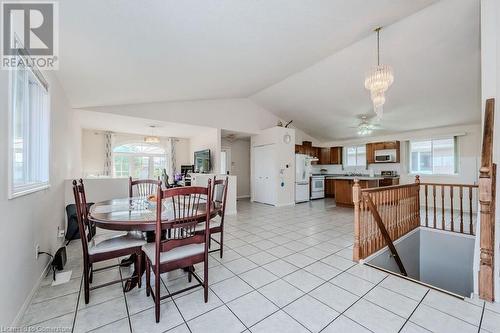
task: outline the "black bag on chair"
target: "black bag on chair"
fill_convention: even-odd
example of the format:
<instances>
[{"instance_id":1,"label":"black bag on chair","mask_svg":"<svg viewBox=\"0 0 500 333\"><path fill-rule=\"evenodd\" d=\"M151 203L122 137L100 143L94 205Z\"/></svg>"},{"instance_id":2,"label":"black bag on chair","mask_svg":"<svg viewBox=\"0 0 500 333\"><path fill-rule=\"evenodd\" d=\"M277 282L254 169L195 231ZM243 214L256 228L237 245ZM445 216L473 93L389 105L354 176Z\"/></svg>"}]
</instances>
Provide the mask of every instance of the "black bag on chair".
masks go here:
<instances>
[{"instance_id":1,"label":"black bag on chair","mask_svg":"<svg viewBox=\"0 0 500 333\"><path fill-rule=\"evenodd\" d=\"M69 244L70 241L74 239L80 239L80 236L78 226L76 211L76 205L74 204L70 204L66 206L66 210L68 223L65 238L68 241L66 245ZM87 205L87 209L88 209L95 203L88 203Z\"/></svg>"}]
</instances>

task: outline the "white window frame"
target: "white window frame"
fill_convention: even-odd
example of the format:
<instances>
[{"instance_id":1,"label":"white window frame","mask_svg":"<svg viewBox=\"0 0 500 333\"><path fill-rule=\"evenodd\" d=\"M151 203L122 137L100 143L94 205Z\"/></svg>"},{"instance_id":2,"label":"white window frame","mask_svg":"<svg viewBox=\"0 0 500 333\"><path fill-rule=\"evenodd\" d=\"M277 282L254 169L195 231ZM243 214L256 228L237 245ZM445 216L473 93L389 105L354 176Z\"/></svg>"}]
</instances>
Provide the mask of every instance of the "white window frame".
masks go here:
<instances>
[{"instance_id":1,"label":"white window frame","mask_svg":"<svg viewBox=\"0 0 500 333\"><path fill-rule=\"evenodd\" d=\"M458 176L459 174L460 157L459 152L459 144L457 136L451 136L449 137L441 137L426 139L409 140L407 144L408 168L408 174L413 175L441 176L445 176L449 177ZM453 139L454 143L454 173L434 173L433 171L429 172L425 172L415 171L412 170L412 155L411 146L412 142L420 142L431 141L431 163L433 163L433 142L437 140L442 140L444 139Z\"/></svg>"},{"instance_id":2,"label":"white window frame","mask_svg":"<svg viewBox=\"0 0 500 333\"><path fill-rule=\"evenodd\" d=\"M364 144L359 144L361 145L357 145L347 146L343 148L344 152L344 155L345 167L366 167L366 145ZM357 161L354 165L352 164L348 164L348 150L349 148L353 148L356 150L355 157L356 162L358 159L358 149L361 148L361 147L365 149L365 154L364 152L365 157L363 160L364 163L362 164L357 164Z\"/></svg>"},{"instance_id":3,"label":"white window frame","mask_svg":"<svg viewBox=\"0 0 500 333\"><path fill-rule=\"evenodd\" d=\"M126 142L115 145L112 150L112 172L113 178L128 178L128 176L116 176L115 169L115 157L120 156L129 158L129 171L128 173L130 177L132 172L131 168L132 164L132 159L135 157L149 157L148 174L148 179L153 179L154 169L154 164L153 157L161 157L165 158L166 163L166 167L168 170L168 164L169 162L167 150L159 145L157 145L158 147L164 150L166 152L163 154L144 153L124 152L114 152L115 148L125 145L142 145L157 146L156 145L152 144L145 144L141 142Z\"/></svg>"},{"instance_id":4,"label":"white window frame","mask_svg":"<svg viewBox=\"0 0 500 333\"><path fill-rule=\"evenodd\" d=\"M41 87L45 88L47 93L46 106L47 110L45 115L47 124L47 133L48 137L46 141L48 145L47 150L47 163L46 168L47 170L46 181L38 181L18 186L14 186L14 142L13 138L14 132L14 126L13 122L15 117L14 103L15 94L14 87L16 83L16 75L21 71L15 70L17 69L10 70L9 77L8 119L8 182L8 199L12 199L33 193L50 188L51 153L51 102L49 86L39 71L35 68L28 68L24 69L29 72L27 75L32 75ZM25 150L29 152L30 150L27 141ZM20 58L26 51L24 50L19 53ZM30 168L29 162L25 164L25 168ZM16 38L16 44L20 45L19 41Z\"/></svg>"}]
</instances>

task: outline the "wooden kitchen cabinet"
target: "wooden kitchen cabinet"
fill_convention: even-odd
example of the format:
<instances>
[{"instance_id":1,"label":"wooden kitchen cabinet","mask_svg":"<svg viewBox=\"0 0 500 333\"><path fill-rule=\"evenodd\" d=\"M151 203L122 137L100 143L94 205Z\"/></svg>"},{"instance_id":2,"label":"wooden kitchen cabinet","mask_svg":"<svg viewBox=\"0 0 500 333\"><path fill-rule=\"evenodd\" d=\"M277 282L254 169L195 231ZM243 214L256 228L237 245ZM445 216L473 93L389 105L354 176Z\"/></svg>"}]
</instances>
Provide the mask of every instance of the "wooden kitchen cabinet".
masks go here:
<instances>
[{"instance_id":1,"label":"wooden kitchen cabinet","mask_svg":"<svg viewBox=\"0 0 500 333\"><path fill-rule=\"evenodd\" d=\"M309 156L311 156L319 159L320 157L320 148L316 147L310 147L309 150ZM319 161L311 161L311 164L315 165L316 164L320 164Z\"/></svg>"},{"instance_id":2,"label":"wooden kitchen cabinet","mask_svg":"<svg viewBox=\"0 0 500 333\"><path fill-rule=\"evenodd\" d=\"M320 148L319 160L319 164L322 165L331 164L330 148Z\"/></svg>"},{"instance_id":3,"label":"wooden kitchen cabinet","mask_svg":"<svg viewBox=\"0 0 500 333\"><path fill-rule=\"evenodd\" d=\"M391 177L389 178L384 178L380 180L379 181L379 185L380 187L384 186L388 186L399 185L399 178L395 177Z\"/></svg>"},{"instance_id":4,"label":"wooden kitchen cabinet","mask_svg":"<svg viewBox=\"0 0 500 333\"><path fill-rule=\"evenodd\" d=\"M330 164L342 164L342 147L331 147L330 150Z\"/></svg>"},{"instance_id":5,"label":"wooden kitchen cabinet","mask_svg":"<svg viewBox=\"0 0 500 333\"><path fill-rule=\"evenodd\" d=\"M313 147L311 141L303 141L302 145L295 145L295 154L304 154L313 157L318 158L318 161L312 161L311 164L325 165L336 164L342 164L342 147Z\"/></svg>"},{"instance_id":6,"label":"wooden kitchen cabinet","mask_svg":"<svg viewBox=\"0 0 500 333\"><path fill-rule=\"evenodd\" d=\"M367 143L366 146L366 163L367 165L375 163L375 144L373 143Z\"/></svg>"},{"instance_id":7,"label":"wooden kitchen cabinet","mask_svg":"<svg viewBox=\"0 0 500 333\"><path fill-rule=\"evenodd\" d=\"M375 151L378 150L395 149L396 151L396 160L393 162L387 162L390 163L399 163L400 161L400 141L387 141L385 142L367 143L366 146L366 161L367 165L370 164L376 163L375 160Z\"/></svg>"},{"instance_id":8,"label":"wooden kitchen cabinet","mask_svg":"<svg viewBox=\"0 0 500 333\"><path fill-rule=\"evenodd\" d=\"M335 193L335 200L337 205L340 206L351 206L353 205L352 196L352 187L354 183L353 180L335 180L335 189L334 187Z\"/></svg>"},{"instance_id":9,"label":"wooden kitchen cabinet","mask_svg":"<svg viewBox=\"0 0 500 333\"><path fill-rule=\"evenodd\" d=\"M331 198L335 197L335 180L333 179L325 179L325 197L329 197Z\"/></svg>"},{"instance_id":10,"label":"wooden kitchen cabinet","mask_svg":"<svg viewBox=\"0 0 500 333\"><path fill-rule=\"evenodd\" d=\"M337 206L343 206L352 207L354 206L352 194L352 188L354 184L354 180L348 179L335 179L335 200ZM360 188L371 188L379 186L379 179L373 180L360 180L359 182Z\"/></svg>"}]
</instances>

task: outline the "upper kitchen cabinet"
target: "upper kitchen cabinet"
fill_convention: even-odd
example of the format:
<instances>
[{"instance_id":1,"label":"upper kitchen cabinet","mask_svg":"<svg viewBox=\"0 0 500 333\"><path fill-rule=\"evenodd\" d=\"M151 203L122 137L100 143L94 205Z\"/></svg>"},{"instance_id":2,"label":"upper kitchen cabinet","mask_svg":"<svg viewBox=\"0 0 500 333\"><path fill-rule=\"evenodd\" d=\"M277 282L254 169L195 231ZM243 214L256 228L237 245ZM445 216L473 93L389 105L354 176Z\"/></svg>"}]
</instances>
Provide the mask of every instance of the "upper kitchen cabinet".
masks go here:
<instances>
[{"instance_id":1,"label":"upper kitchen cabinet","mask_svg":"<svg viewBox=\"0 0 500 333\"><path fill-rule=\"evenodd\" d=\"M313 161L311 161L311 164L322 164L320 163L319 162L321 150L321 148L315 147L310 147L309 150L310 151L309 156L311 156L318 159L319 160Z\"/></svg>"},{"instance_id":2,"label":"upper kitchen cabinet","mask_svg":"<svg viewBox=\"0 0 500 333\"><path fill-rule=\"evenodd\" d=\"M313 161L310 163L321 165L338 164L342 164L342 147L313 147L311 142L307 141L303 141L301 145L295 145L295 154L304 154L313 157L318 158L318 161Z\"/></svg>"},{"instance_id":3,"label":"upper kitchen cabinet","mask_svg":"<svg viewBox=\"0 0 500 333\"><path fill-rule=\"evenodd\" d=\"M331 163L330 148L320 148L319 164L322 165L329 164Z\"/></svg>"},{"instance_id":4,"label":"upper kitchen cabinet","mask_svg":"<svg viewBox=\"0 0 500 333\"><path fill-rule=\"evenodd\" d=\"M331 147L330 150L330 164L342 164L342 147Z\"/></svg>"},{"instance_id":5,"label":"upper kitchen cabinet","mask_svg":"<svg viewBox=\"0 0 500 333\"><path fill-rule=\"evenodd\" d=\"M318 164L322 165L341 164L342 164L342 147L325 147L323 148L318 148L320 149L319 160Z\"/></svg>"},{"instance_id":6,"label":"upper kitchen cabinet","mask_svg":"<svg viewBox=\"0 0 500 333\"><path fill-rule=\"evenodd\" d=\"M384 142L366 143L366 160L367 164L379 163L382 161L376 161L377 151L393 150L395 155L393 160L384 163L400 163L400 141L388 141Z\"/></svg>"},{"instance_id":7,"label":"upper kitchen cabinet","mask_svg":"<svg viewBox=\"0 0 500 333\"><path fill-rule=\"evenodd\" d=\"M295 145L295 153L298 154L303 154L308 155L309 152L306 146L302 145Z\"/></svg>"}]
</instances>

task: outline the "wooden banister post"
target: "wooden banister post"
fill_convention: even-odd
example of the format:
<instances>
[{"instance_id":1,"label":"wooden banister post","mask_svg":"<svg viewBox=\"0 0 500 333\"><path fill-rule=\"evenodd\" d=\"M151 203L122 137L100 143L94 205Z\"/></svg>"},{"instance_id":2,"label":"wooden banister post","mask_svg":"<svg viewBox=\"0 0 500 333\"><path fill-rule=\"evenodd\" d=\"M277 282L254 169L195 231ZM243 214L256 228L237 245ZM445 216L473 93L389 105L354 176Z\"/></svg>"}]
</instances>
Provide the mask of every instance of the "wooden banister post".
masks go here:
<instances>
[{"instance_id":1,"label":"wooden banister post","mask_svg":"<svg viewBox=\"0 0 500 333\"><path fill-rule=\"evenodd\" d=\"M359 181L356 177L354 180L353 190L354 216L354 236L353 257L353 261L359 262L361 256L360 245L360 223L361 225L360 216L360 205L361 195Z\"/></svg>"},{"instance_id":2,"label":"wooden banister post","mask_svg":"<svg viewBox=\"0 0 500 333\"><path fill-rule=\"evenodd\" d=\"M415 228L419 227L421 223L420 216L420 176L418 175L415 176L416 192L417 190L416 197L416 204L415 202L416 208L416 217L415 221L416 225L412 226Z\"/></svg>"},{"instance_id":3,"label":"wooden banister post","mask_svg":"<svg viewBox=\"0 0 500 333\"><path fill-rule=\"evenodd\" d=\"M479 281L479 297L488 301L494 301L494 262L495 226L496 166L493 162L493 139L494 117L494 99L488 99L486 102L486 108L484 116L484 124L480 173L479 178L480 228L480 258Z\"/></svg>"}]
</instances>

